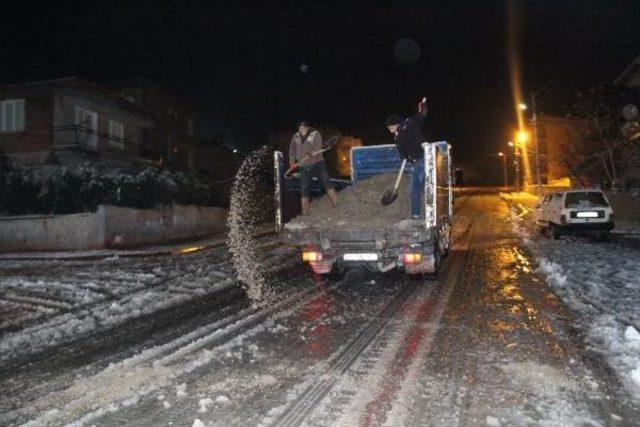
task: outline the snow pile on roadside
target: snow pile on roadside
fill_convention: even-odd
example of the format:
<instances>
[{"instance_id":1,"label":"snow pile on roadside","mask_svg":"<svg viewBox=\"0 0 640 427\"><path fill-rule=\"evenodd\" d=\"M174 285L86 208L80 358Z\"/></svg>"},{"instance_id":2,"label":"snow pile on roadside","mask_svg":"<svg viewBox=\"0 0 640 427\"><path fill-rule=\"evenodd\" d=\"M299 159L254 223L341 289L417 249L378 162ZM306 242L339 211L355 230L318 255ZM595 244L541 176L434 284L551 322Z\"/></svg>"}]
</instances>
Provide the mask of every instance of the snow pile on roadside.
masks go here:
<instances>
[{"instance_id":1,"label":"snow pile on roadside","mask_svg":"<svg viewBox=\"0 0 640 427\"><path fill-rule=\"evenodd\" d=\"M640 314L639 308L640 302L640 253L637 249L622 247L613 243L591 243L584 239L567 237L557 241L531 235L528 225L521 220L514 223L517 232L538 261L538 271L546 277L550 286L561 300L568 305L579 320L579 326L585 331L585 340L589 348L598 353L602 354L635 398L640 400Z\"/></svg>"}]
</instances>

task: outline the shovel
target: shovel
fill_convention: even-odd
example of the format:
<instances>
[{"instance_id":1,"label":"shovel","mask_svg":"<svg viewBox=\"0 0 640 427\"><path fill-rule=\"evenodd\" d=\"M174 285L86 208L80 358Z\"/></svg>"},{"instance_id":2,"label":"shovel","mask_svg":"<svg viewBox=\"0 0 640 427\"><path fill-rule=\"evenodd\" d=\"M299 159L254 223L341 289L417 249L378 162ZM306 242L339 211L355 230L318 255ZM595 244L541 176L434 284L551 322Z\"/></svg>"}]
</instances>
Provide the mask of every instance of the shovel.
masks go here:
<instances>
[{"instance_id":1,"label":"shovel","mask_svg":"<svg viewBox=\"0 0 640 427\"><path fill-rule=\"evenodd\" d=\"M290 168L285 171L284 176L287 177L293 172L297 169L309 159L312 157L330 150L336 146L339 141L339 136L334 136L325 142L325 147L319 150L310 153L305 156L298 162L293 164Z\"/></svg>"},{"instance_id":2,"label":"shovel","mask_svg":"<svg viewBox=\"0 0 640 427\"><path fill-rule=\"evenodd\" d=\"M397 198L399 194L398 190L399 186L407 160L403 159L399 173L395 183L394 189L386 191L383 195L381 199L381 203L384 207L394 202Z\"/></svg>"}]
</instances>

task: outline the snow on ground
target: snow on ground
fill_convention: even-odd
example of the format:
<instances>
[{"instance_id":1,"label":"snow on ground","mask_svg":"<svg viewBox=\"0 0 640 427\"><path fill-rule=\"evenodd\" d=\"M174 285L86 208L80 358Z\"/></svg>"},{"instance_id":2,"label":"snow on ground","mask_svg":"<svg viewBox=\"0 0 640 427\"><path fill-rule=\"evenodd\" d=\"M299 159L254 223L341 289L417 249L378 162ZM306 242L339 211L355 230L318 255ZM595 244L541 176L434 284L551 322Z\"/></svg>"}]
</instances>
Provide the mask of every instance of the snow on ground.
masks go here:
<instances>
[{"instance_id":1,"label":"snow on ground","mask_svg":"<svg viewBox=\"0 0 640 427\"><path fill-rule=\"evenodd\" d=\"M165 309L171 309L225 290L237 284L229 253L223 248L193 254L123 260L107 260L91 262L0 262L0 363L73 342ZM283 248L273 248L273 241L268 238L256 245L264 248L261 255L266 265L283 268L291 264L291 252Z\"/></svg>"},{"instance_id":2,"label":"snow on ground","mask_svg":"<svg viewBox=\"0 0 640 427\"><path fill-rule=\"evenodd\" d=\"M515 227L523 240L538 261L538 271L545 276L557 296L574 312L585 335L585 341L589 349L603 355L636 400L640 400L640 312L640 249L624 247L614 243L595 243L579 237L563 236L561 240L553 240L535 234L529 216L522 217L514 212Z\"/></svg>"}]
</instances>

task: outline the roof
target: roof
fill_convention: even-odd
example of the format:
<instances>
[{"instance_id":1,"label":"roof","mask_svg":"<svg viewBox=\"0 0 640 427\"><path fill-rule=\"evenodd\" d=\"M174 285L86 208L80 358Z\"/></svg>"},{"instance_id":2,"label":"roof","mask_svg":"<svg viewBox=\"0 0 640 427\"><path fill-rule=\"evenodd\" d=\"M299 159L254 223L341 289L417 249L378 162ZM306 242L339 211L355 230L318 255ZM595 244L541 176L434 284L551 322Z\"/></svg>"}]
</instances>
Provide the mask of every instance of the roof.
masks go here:
<instances>
[{"instance_id":1,"label":"roof","mask_svg":"<svg viewBox=\"0 0 640 427\"><path fill-rule=\"evenodd\" d=\"M147 110L131 102L116 92L92 82L73 76L52 79L0 85L0 87L18 88L21 87L29 88L39 85L56 89L72 89L87 92L107 99L113 102L120 108L128 112L147 118L152 117Z\"/></svg>"}]
</instances>

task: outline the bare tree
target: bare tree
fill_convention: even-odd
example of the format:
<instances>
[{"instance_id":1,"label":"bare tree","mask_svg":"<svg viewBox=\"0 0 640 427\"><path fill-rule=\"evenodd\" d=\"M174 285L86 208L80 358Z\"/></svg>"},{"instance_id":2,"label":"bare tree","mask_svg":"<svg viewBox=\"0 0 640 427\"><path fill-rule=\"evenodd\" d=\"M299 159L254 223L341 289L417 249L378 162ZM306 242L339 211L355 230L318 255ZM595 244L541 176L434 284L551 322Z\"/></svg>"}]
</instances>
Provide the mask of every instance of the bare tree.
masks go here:
<instances>
[{"instance_id":1,"label":"bare tree","mask_svg":"<svg viewBox=\"0 0 640 427\"><path fill-rule=\"evenodd\" d=\"M624 186L627 177L638 162L638 148L631 143L621 132L622 119L620 113L623 102L621 90L614 87L598 87L591 89L585 93L581 92L577 93L569 115L573 118L578 119L583 127L584 141L575 147L571 154L574 158L574 173L601 181L606 180L613 186Z\"/></svg>"}]
</instances>

